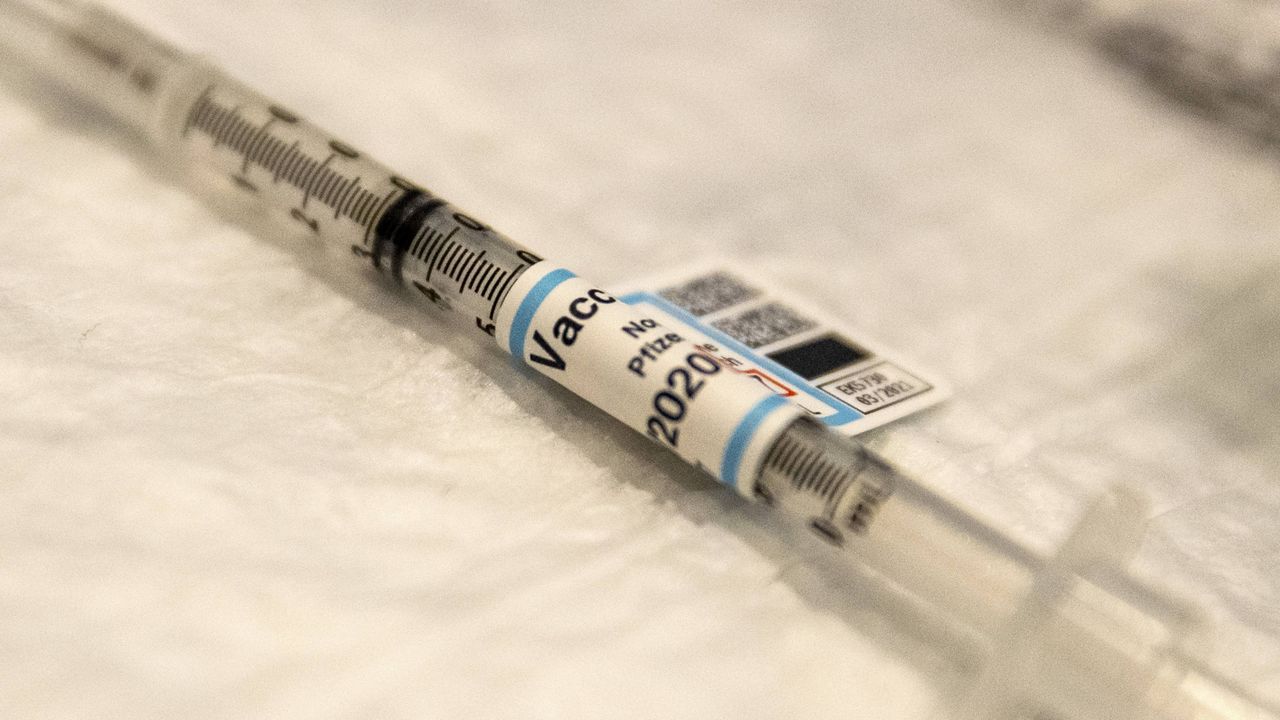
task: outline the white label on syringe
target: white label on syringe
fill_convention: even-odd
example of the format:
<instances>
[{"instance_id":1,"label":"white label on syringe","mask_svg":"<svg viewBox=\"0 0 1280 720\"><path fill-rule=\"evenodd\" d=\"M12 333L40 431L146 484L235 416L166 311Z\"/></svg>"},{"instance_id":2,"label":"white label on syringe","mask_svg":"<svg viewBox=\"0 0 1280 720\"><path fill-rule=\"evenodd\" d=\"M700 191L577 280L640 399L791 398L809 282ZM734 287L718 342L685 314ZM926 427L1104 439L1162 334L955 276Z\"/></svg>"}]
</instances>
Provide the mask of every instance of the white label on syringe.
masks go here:
<instances>
[{"instance_id":1,"label":"white label on syringe","mask_svg":"<svg viewBox=\"0 0 1280 720\"><path fill-rule=\"evenodd\" d=\"M762 455L776 436L804 411L759 384L727 370L683 335L680 328L666 326L653 314L618 301L613 295L551 263L541 262L525 271L511 290L496 319L496 341L512 355L642 433L749 496Z\"/></svg>"},{"instance_id":2,"label":"white label on syringe","mask_svg":"<svg viewBox=\"0 0 1280 720\"><path fill-rule=\"evenodd\" d=\"M749 377L805 409L816 420L844 434L855 435L938 404L950 394L947 384L938 376L876 342L860 329L852 328L789 293L780 292L765 278L744 268L719 263L683 265L676 271L638 283L620 293L620 299L656 317L660 322L692 340L699 349L718 358L728 370Z\"/></svg>"}]
</instances>

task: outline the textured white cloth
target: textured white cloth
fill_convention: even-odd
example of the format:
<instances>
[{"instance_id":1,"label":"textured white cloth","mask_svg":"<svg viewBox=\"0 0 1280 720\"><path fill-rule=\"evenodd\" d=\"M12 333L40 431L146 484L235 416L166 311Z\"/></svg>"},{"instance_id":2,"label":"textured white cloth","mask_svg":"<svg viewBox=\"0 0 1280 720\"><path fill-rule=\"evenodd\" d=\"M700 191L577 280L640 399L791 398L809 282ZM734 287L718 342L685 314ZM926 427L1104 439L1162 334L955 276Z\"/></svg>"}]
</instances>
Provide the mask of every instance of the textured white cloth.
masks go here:
<instances>
[{"instance_id":1,"label":"textured white cloth","mask_svg":"<svg viewBox=\"0 0 1280 720\"><path fill-rule=\"evenodd\" d=\"M0 87L0 718L417 718L928 718L936 693L926 674L870 636L854 583L836 579L828 555L621 427L380 286L316 257L295 238L253 236L108 141L92 123L34 108L15 89ZM1088 497L1118 479L1147 488L1155 506L1138 570L1202 601L1221 624L1211 656L1261 694L1280 698L1280 455L1276 409L1280 396L1280 169L1273 158L1164 104L1084 49L958 0L878 0L806 6L774 3L498 4L134 0L114 6L219 64L515 238L607 285L699 257L722 255L751 265L953 380L958 396L944 407L876 431L869 441L892 460L1041 550L1057 544Z\"/></svg>"}]
</instances>

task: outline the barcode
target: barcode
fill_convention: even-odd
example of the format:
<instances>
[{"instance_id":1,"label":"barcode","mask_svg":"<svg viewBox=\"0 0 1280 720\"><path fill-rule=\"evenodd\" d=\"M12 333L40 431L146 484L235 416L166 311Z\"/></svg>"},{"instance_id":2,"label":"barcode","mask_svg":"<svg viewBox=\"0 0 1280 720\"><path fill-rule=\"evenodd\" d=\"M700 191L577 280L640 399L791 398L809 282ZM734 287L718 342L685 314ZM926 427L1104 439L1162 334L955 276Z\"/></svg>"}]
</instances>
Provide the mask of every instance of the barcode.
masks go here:
<instances>
[{"instance_id":1,"label":"barcode","mask_svg":"<svg viewBox=\"0 0 1280 720\"><path fill-rule=\"evenodd\" d=\"M753 349L768 345L816 327L816 322L779 303L772 302L711 323L716 328Z\"/></svg>"},{"instance_id":2,"label":"barcode","mask_svg":"<svg viewBox=\"0 0 1280 720\"><path fill-rule=\"evenodd\" d=\"M674 304L697 316L702 316L758 296L760 291L724 271L699 277L685 283L660 290L658 294Z\"/></svg>"},{"instance_id":3,"label":"barcode","mask_svg":"<svg viewBox=\"0 0 1280 720\"><path fill-rule=\"evenodd\" d=\"M873 347L853 340L862 334L850 331L818 310L778 292L748 268L726 268L702 265L643 284L620 299L652 313L654 320L674 328L686 327L689 339L721 363L792 400L817 419L850 436L936 404L948 395L947 387L924 375L910 372L879 354ZM844 268L829 268L824 272L838 274Z\"/></svg>"}]
</instances>

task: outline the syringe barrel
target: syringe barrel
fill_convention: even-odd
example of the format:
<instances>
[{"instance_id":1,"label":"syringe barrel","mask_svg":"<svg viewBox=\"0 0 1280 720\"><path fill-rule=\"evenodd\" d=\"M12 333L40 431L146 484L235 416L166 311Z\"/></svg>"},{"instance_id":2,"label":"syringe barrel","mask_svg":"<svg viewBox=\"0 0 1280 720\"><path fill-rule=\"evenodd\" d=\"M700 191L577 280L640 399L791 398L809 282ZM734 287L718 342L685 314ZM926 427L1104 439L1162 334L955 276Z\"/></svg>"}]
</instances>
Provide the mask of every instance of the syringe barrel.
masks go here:
<instances>
[{"instance_id":1,"label":"syringe barrel","mask_svg":"<svg viewBox=\"0 0 1280 720\"><path fill-rule=\"evenodd\" d=\"M412 289L418 298L461 317L492 336L497 311L522 273L542 258L438 196L400 176L382 164L250 88L203 63L194 63L183 88L174 88L155 123L157 147L216 195L230 198L339 253L352 264L375 268Z\"/></svg>"}]
</instances>

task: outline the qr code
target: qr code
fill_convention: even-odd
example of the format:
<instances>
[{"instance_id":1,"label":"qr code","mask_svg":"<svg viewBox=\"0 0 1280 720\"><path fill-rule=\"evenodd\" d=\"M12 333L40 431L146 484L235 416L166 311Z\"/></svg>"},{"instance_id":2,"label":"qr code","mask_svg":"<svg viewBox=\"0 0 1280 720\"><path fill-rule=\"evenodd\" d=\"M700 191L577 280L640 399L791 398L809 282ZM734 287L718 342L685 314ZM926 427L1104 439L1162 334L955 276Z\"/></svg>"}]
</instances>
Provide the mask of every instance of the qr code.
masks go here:
<instances>
[{"instance_id":1,"label":"qr code","mask_svg":"<svg viewBox=\"0 0 1280 720\"><path fill-rule=\"evenodd\" d=\"M722 331L753 349L765 346L816 327L816 322L779 303L772 302L712 323L713 327Z\"/></svg>"},{"instance_id":2,"label":"qr code","mask_svg":"<svg viewBox=\"0 0 1280 720\"><path fill-rule=\"evenodd\" d=\"M664 289L659 291L659 295L696 316L702 316L739 303L760 295L759 290L746 284L737 278L725 272L716 272L709 275L702 276L682 284Z\"/></svg>"}]
</instances>

